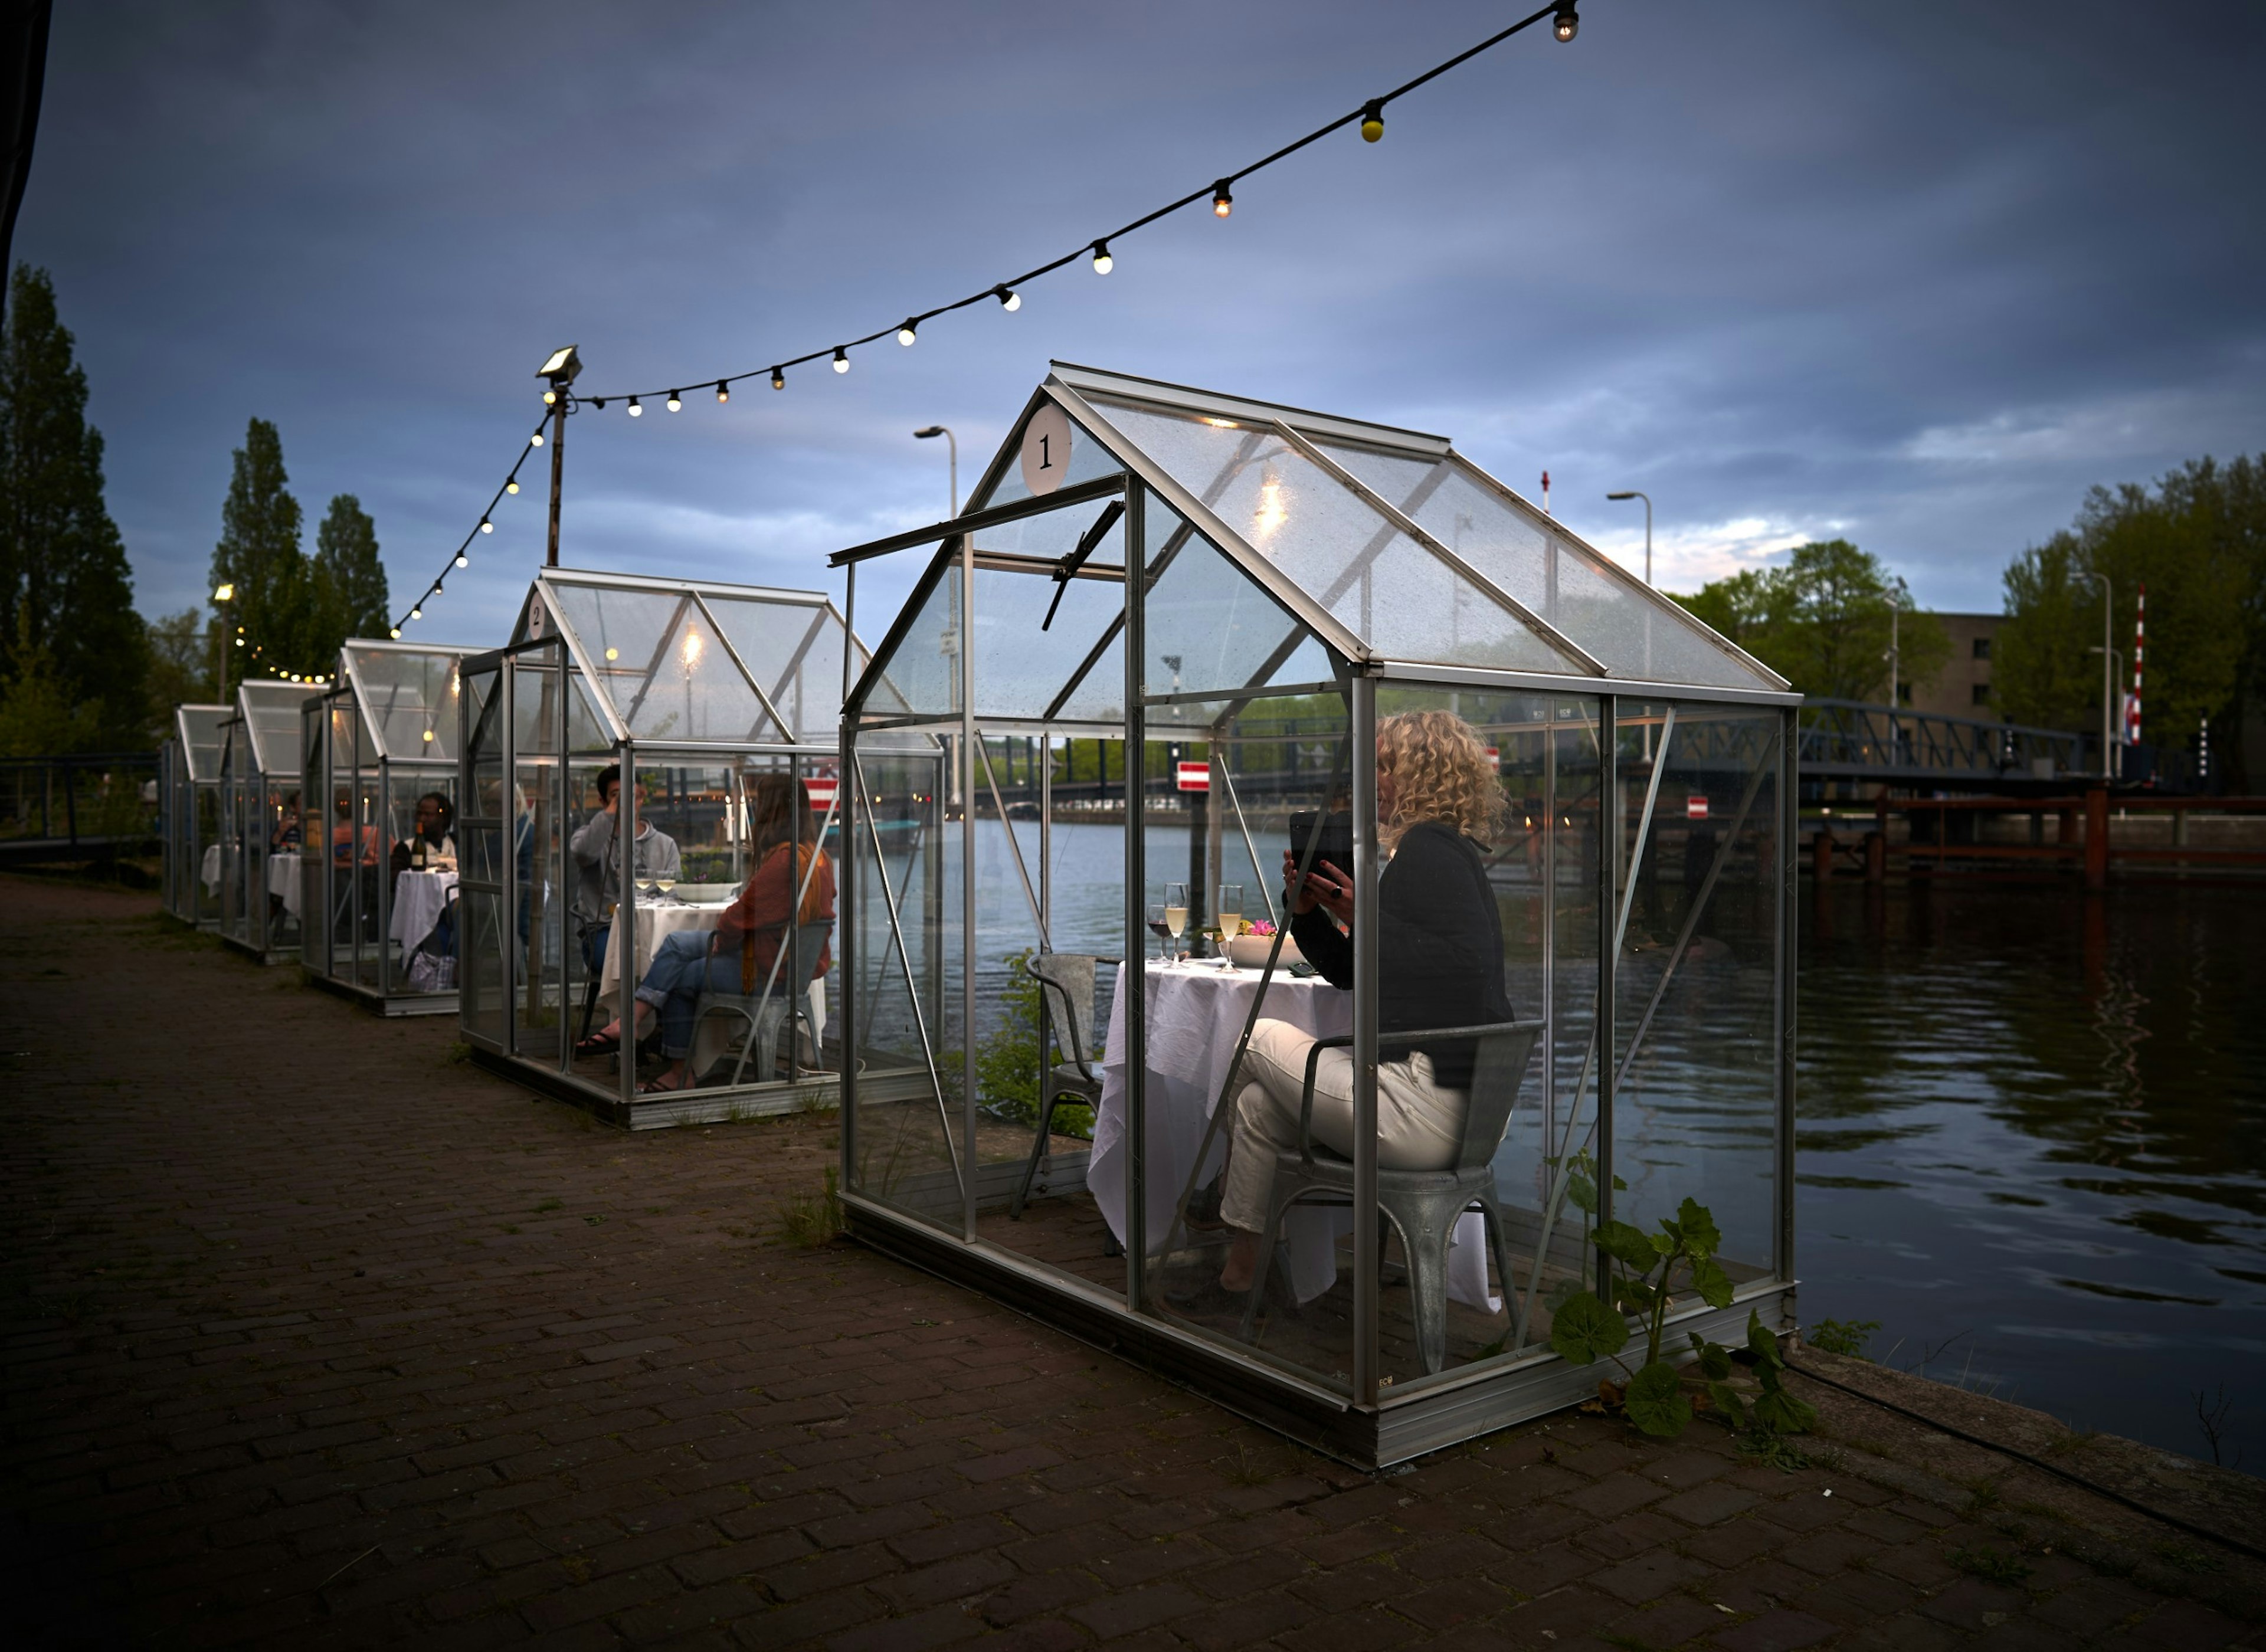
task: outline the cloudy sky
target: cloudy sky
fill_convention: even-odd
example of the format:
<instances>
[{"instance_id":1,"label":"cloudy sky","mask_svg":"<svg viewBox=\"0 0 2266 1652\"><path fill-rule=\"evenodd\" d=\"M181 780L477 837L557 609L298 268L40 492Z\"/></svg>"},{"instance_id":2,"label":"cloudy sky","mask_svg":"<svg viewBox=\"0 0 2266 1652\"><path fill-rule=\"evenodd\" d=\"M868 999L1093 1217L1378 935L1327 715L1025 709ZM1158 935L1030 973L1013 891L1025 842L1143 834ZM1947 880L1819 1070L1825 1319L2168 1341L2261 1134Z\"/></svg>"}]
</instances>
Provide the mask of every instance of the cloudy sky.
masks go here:
<instances>
[{"instance_id":1,"label":"cloudy sky","mask_svg":"<svg viewBox=\"0 0 2266 1652\"><path fill-rule=\"evenodd\" d=\"M1052 356L1438 431L1530 495L1546 467L1557 515L1632 564L1641 560L1642 508L1604 501L1609 488L1652 493L1660 582L1678 588L1836 533L1883 555L1933 607L1995 610L2006 559L2067 521L2090 483L2151 478L2189 456L2266 449L2266 215L2258 210L2266 12L2244 0L2197 4L1587 0L1573 45L1533 29L1392 106L1381 144L1341 133L1239 187L1227 223L1198 208L1122 243L1107 278L1077 265L1034 285L1015 316L987 304L860 353L845 377L814 369L631 422L616 404L571 426L565 559L574 565L823 586L825 551L943 514L946 454L913 428L953 426L971 478ZM886 4L201 4L100 0L58 7L37 157L13 251L52 271L109 443L109 496L151 614L197 601L245 420L275 420L311 529L333 493L354 492L375 515L398 600L421 590L484 506L539 413L533 369L556 344L581 346L586 392L698 383L857 336L1041 262L1251 159L1487 35L1520 13L1476 1ZM497 642L542 552L540 487L507 502L423 630L467 645Z\"/></svg>"}]
</instances>

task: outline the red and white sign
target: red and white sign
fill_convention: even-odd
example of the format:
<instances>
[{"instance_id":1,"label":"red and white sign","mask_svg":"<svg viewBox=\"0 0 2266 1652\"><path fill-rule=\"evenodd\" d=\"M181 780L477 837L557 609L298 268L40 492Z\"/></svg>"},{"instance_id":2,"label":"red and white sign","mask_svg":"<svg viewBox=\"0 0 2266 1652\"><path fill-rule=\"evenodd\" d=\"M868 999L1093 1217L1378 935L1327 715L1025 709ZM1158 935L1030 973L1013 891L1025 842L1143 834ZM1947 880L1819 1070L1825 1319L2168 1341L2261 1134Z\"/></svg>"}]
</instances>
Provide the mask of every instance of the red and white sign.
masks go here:
<instances>
[{"instance_id":1,"label":"red and white sign","mask_svg":"<svg viewBox=\"0 0 2266 1652\"><path fill-rule=\"evenodd\" d=\"M1690 820L1705 820L1708 818L1709 809L1708 800L1704 795L1693 794L1686 797L1686 817Z\"/></svg>"},{"instance_id":2,"label":"red and white sign","mask_svg":"<svg viewBox=\"0 0 2266 1652\"><path fill-rule=\"evenodd\" d=\"M837 796L837 782L834 777L807 777L802 781L809 808L822 813L832 806Z\"/></svg>"},{"instance_id":3,"label":"red and white sign","mask_svg":"<svg viewBox=\"0 0 2266 1652\"><path fill-rule=\"evenodd\" d=\"M1175 764L1175 783L1178 790L1186 793L1207 793L1210 789L1210 765L1208 762L1181 761Z\"/></svg>"}]
</instances>

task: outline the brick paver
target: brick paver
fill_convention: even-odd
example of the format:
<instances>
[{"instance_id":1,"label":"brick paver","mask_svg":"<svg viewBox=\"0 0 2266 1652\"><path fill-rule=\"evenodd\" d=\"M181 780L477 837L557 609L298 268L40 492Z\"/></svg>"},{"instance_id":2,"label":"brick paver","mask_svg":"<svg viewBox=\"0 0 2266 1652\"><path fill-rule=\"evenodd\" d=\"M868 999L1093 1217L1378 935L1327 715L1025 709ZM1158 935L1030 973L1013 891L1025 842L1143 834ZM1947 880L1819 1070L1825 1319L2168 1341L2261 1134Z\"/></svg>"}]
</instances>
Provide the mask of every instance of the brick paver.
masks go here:
<instances>
[{"instance_id":1,"label":"brick paver","mask_svg":"<svg viewBox=\"0 0 2266 1652\"><path fill-rule=\"evenodd\" d=\"M0 1307L0 1533L15 1634L35 1644L548 1646L1170 1648L1616 1647L2262 1646L2258 1568L2138 1517L2026 1499L2017 1477L1985 1501L1963 1482L2007 1465L1941 1440L1913 1450L1859 1403L1822 1393L1828 1424L1798 1473L1748 1463L1714 1426L1660 1445L1599 1416L1561 1414L1374 1478L1327 1462L992 1304L844 1244L801 1250L778 1237L780 1202L816 1188L834 1142L828 1117L625 1137L451 1060L452 1025L380 1020L179 932L140 896L0 879L5 1297Z\"/></svg>"}]
</instances>

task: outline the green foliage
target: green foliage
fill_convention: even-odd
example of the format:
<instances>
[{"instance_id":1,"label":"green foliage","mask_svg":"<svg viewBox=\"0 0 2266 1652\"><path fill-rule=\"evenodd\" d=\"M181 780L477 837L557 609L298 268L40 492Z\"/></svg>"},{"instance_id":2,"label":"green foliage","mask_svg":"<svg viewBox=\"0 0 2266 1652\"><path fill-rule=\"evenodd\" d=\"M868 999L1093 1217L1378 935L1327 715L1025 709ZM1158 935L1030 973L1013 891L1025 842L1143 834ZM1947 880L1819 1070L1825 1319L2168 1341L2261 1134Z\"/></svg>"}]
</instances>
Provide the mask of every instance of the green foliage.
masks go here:
<instances>
[{"instance_id":1,"label":"green foliage","mask_svg":"<svg viewBox=\"0 0 2266 1652\"><path fill-rule=\"evenodd\" d=\"M18 265L11 276L5 339L0 341L0 676L14 703L9 717L19 737L33 729L49 751L143 744L145 649L143 623L132 606L132 578L122 541L104 505L103 436L86 422L87 379L75 360L73 334L60 323L53 287L46 272Z\"/></svg>"},{"instance_id":2,"label":"green foliage","mask_svg":"<svg viewBox=\"0 0 2266 1652\"><path fill-rule=\"evenodd\" d=\"M1606 1220L1590 1238L1605 1261L1610 1303L1591 1291L1577 1290L1554 1307L1551 1348L1569 1363L1587 1365L1610 1357L1630 1378L1619 1391L1606 1384L1604 1393L1641 1432L1664 1439L1679 1436L1695 1413L1695 1396L1732 1426L1773 1435L1802 1432L1815 1426L1816 1412L1783 1386L1784 1361L1776 1339L1751 1309L1745 1348L1736 1352L1692 1333L1690 1361L1680 1368L1662 1353L1666 1319L1680 1295L1696 1296L1714 1308L1729 1306L1733 1283L1714 1254L1722 1239L1709 1209L1687 1196L1673 1217L1662 1217L1656 1233L1618 1220ZM1645 1340L1641 1361L1634 1370L1620 1356L1630 1337L1633 1318ZM1748 1392L1738 1385L1740 1365L1750 1367L1756 1387Z\"/></svg>"},{"instance_id":3,"label":"green foliage","mask_svg":"<svg viewBox=\"0 0 2266 1652\"><path fill-rule=\"evenodd\" d=\"M231 643L240 630L246 646L232 649L226 669L231 681L278 668L288 671L327 672L328 662L318 662L307 647L313 621L313 581L301 546L303 515L299 503L289 492L279 433L274 424L253 417L248 424L245 444L233 453L231 480L223 510L223 532L209 566L212 587L233 586L232 600L216 609Z\"/></svg>"},{"instance_id":4,"label":"green foliage","mask_svg":"<svg viewBox=\"0 0 2266 1652\"><path fill-rule=\"evenodd\" d=\"M1866 1351L1871 1334L1880 1329L1880 1321L1825 1319L1805 1329L1802 1339L1809 1346L1827 1352L1860 1359L1869 1359Z\"/></svg>"},{"instance_id":5,"label":"green foliage","mask_svg":"<svg viewBox=\"0 0 2266 1652\"><path fill-rule=\"evenodd\" d=\"M806 1248L817 1248L830 1243L843 1229L843 1215L837 1168L830 1166L825 1169L822 1194L793 1195L780 1206L778 1219L778 1234L786 1243Z\"/></svg>"},{"instance_id":6,"label":"green foliage","mask_svg":"<svg viewBox=\"0 0 2266 1652\"><path fill-rule=\"evenodd\" d=\"M335 495L317 533L317 552L311 567L311 605L308 646L319 658L329 659L348 638L384 636L391 623L388 587L372 518L362 509L356 495Z\"/></svg>"},{"instance_id":7,"label":"green foliage","mask_svg":"<svg viewBox=\"0 0 2266 1652\"><path fill-rule=\"evenodd\" d=\"M192 608L146 622L148 725L159 739L171 733L173 709L183 703L211 702L217 691L213 671L219 635L217 626L207 621L200 609Z\"/></svg>"},{"instance_id":8,"label":"green foliage","mask_svg":"<svg viewBox=\"0 0 2266 1652\"><path fill-rule=\"evenodd\" d=\"M1027 948L1002 958L1010 967L1009 979L998 996L999 1022L976 1047L976 1072L980 1102L992 1115L1035 1127L1040 1115L1040 1028L1042 987L1025 966L1033 952ZM1050 1129L1059 1135L1091 1135L1092 1110L1081 1105L1064 1104L1056 1107Z\"/></svg>"},{"instance_id":9,"label":"green foliage","mask_svg":"<svg viewBox=\"0 0 2266 1652\"><path fill-rule=\"evenodd\" d=\"M1797 546L1786 567L1749 571L1708 584L1692 596L1673 598L1704 622L1777 670L1805 695L1885 703L1889 690L1889 651L1894 640L1902 682L1917 686L1931 680L1947 663L1950 651L1948 635L1934 616L1914 609L1900 577L1890 576L1878 559L1845 539Z\"/></svg>"},{"instance_id":10,"label":"green foliage","mask_svg":"<svg viewBox=\"0 0 2266 1652\"><path fill-rule=\"evenodd\" d=\"M2026 1562L1991 1547L1977 1546L1959 1548L1948 1557L1955 1568L1987 1582L2010 1585L2020 1584L2032 1575L2033 1568Z\"/></svg>"},{"instance_id":11,"label":"green foliage","mask_svg":"<svg viewBox=\"0 0 2266 1652\"><path fill-rule=\"evenodd\" d=\"M2130 661L2138 591L2147 587L2147 654L2143 735L2152 742L2183 742L2205 715L2218 720L2231 713L2246 683L2255 691L2266 679L2266 456L2220 464L2207 457L2160 478L2153 492L2131 483L2089 491L2072 526L2015 558L2004 574L2006 624L1994 645L1993 677L1999 700L2014 720L2080 730L2098 727L2102 688L2102 645L2104 618L2100 580L2112 584L2116 608L2108 617L2109 642Z\"/></svg>"}]
</instances>

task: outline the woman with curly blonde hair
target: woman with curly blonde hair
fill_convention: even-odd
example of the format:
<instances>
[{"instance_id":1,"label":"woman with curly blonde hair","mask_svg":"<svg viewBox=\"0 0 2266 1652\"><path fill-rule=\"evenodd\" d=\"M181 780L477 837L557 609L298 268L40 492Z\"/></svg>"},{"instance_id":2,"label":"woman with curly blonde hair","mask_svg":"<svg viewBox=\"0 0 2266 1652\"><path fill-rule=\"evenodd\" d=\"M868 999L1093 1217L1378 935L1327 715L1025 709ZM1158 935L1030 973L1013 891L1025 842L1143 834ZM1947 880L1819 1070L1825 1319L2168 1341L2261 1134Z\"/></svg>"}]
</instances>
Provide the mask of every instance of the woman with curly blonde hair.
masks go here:
<instances>
[{"instance_id":1,"label":"woman with curly blonde hair","mask_svg":"<svg viewBox=\"0 0 2266 1652\"><path fill-rule=\"evenodd\" d=\"M1377 735L1378 837L1389 859L1378 879L1378 1024L1382 1034L1502 1022L1514 1019L1503 990L1503 947L1498 907L1480 852L1504 816L1496 765L1471 727L1448 711L1418 711L1381 719ZM1296 1149L1307 1059L1316 1041L1290 1024L1264 1018L1255 1024L1246 1053L1220 1210L1234 1237L1220 1283L1230 1292L1251 1288L1260 1230L1269 1218L1276 1154ZM1430 1040L1385 1044L1378 1067L1377 1162L1388 1169L1438 1170L1451 1166L1458 1153L1475 1052L1472 1040ZM1295 891L1296 859L1284 854L1285 898L1294 939L1331 987L1354 986L1354 884L1349 871L1322 860ZM1353 1150L1353 1061L1348 1048L1322 1049L1316 1071L1311 1128L1315 1139L1350 1159Z\"/></svg>"}]
</instances>

